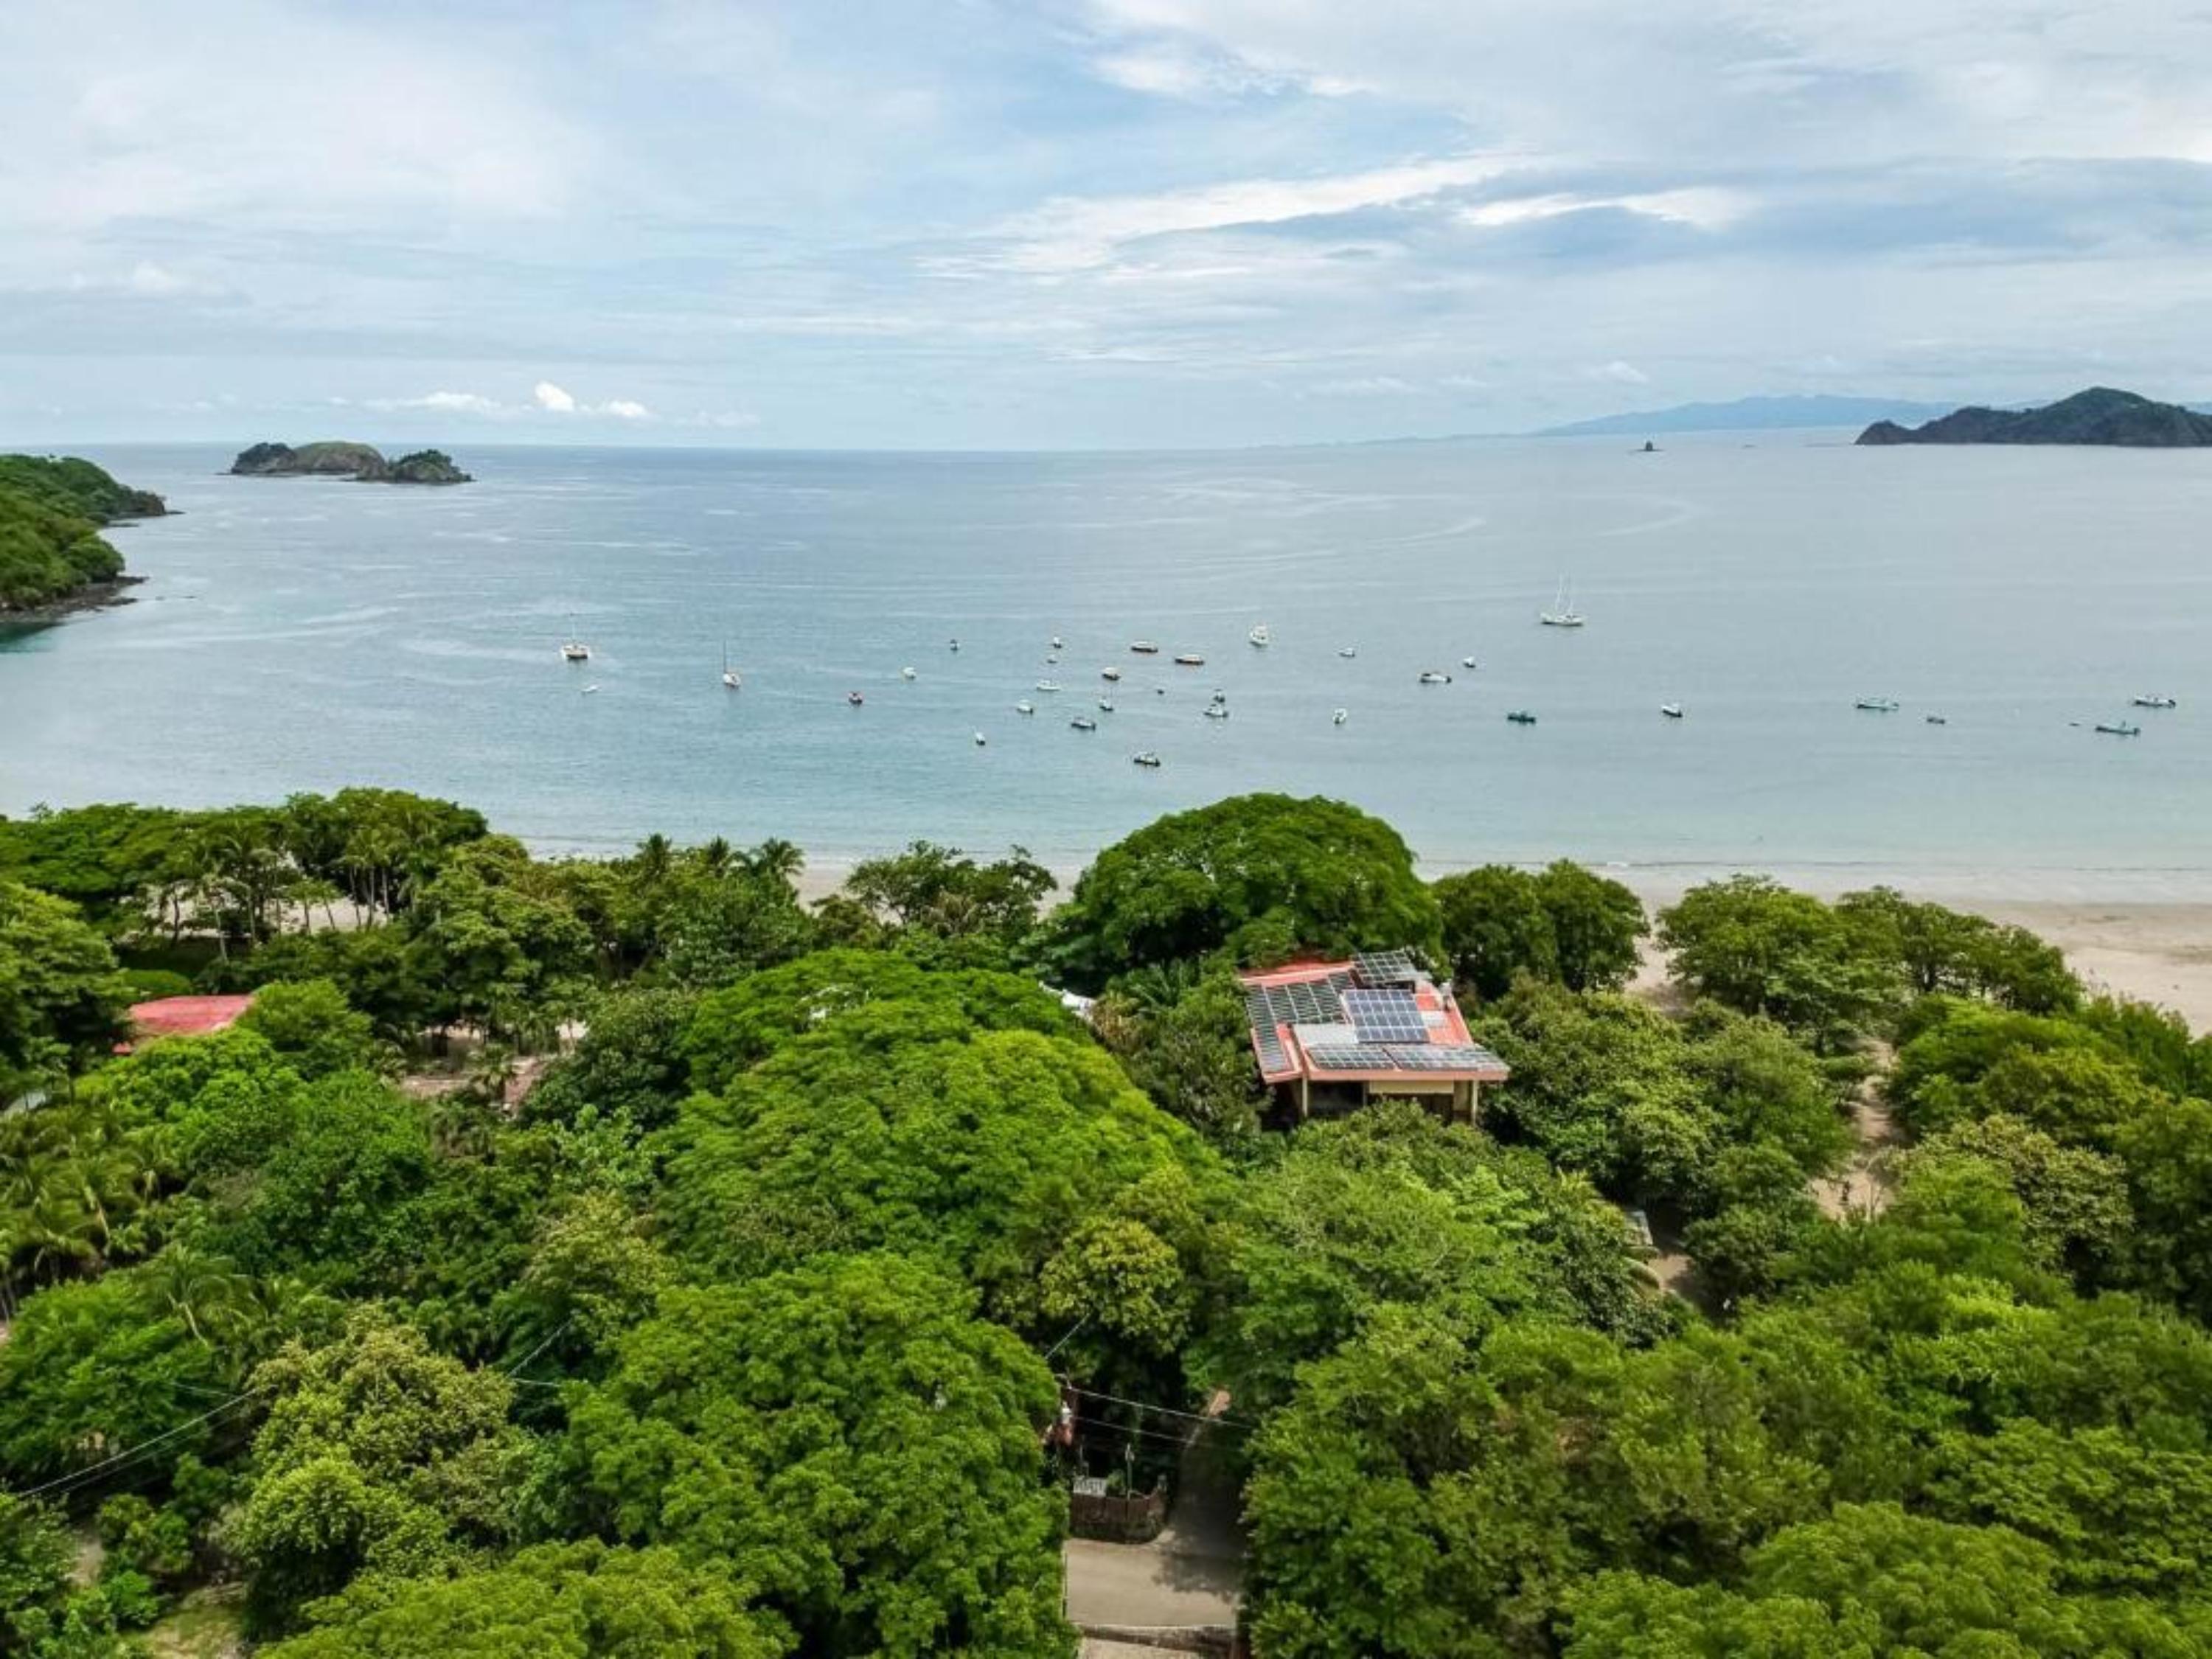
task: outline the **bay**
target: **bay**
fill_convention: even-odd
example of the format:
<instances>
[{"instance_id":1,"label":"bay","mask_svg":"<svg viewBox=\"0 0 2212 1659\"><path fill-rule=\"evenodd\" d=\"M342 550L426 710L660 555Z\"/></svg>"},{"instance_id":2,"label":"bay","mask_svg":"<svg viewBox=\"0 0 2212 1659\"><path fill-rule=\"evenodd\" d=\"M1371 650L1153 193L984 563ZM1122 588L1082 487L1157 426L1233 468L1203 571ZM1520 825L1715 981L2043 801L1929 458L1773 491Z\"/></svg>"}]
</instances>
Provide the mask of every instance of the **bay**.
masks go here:
<instances>
[{"instance_id":1,"label":"bay","mask_svg":"<svg viewBox=\"0 0 2212 1659\"><path fill-rule=\"evenodd\" d=\"M936 455L464 447L477 483L447 490L222 476L228 450L119 446L88 452L125 481L163 491L180 514L113 532L142 584L133 604L0 637L0 811L118 799L200 806L367 782L456 797L538 846L611 851L656 830L682 839L788 837L833 864L925 836L988 852L1016 842L1061 867L1163 812L1252 788L1340 796L1388 817L1434 867L1566 855L1651 872L1762 867L1828 887L1887 878L1959 894L2057 897L2212 897L2211 455L2111 450L1853 449L1845 433L1678 437L1645 455L1614 439L1458 441L1214 453ZM1587 628L1538 625L1565 577ZM2136 692L2174 695L2173 711L2131 710ZM560 659L571 619L593 659ZM2142 726L2132 740L2090 730L2113 717ZM719 684L725 641L745 688ZM1855 711L1868 696L1897 697L1895 714ZM1202 717L1218 688L1231 718Z\"/></svg>"}]
</instances>

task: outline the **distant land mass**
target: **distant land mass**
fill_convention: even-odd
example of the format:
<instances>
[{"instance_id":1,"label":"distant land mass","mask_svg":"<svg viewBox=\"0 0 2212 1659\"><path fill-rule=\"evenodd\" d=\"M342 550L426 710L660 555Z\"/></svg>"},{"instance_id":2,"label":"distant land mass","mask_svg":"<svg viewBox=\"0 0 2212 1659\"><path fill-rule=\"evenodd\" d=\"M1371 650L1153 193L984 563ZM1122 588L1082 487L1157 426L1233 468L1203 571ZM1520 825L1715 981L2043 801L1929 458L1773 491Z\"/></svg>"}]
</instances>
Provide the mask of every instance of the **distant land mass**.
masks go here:
<instances>
[{"instance_id":1,"label":"distant land mass","mask_svg":"<svg viewBox=\"0 0 2212 1659\"><path fill-rule=\"evenodd\" d=\"M1942 413L1947 405L1894 398L1824 395L1751 396L1729 401L1691 403L1658 410L1619 414L1545 428L1530 436L1622 435L1640 437L1656 433L1852 427L1869 422L1922 418Z\"/></svg>"},{"instance_id":2,"label":"distant land mass","mask_svg":"<svg viewBox=\"0 0 2212 1659\"><path fill-rule=\"evenodd\" d=\"M473 481L447 453L435 450L417 451L389 461L371 444L325 440L295 447L280 442L258 442L239 453L229 471L233 475L261 477L324 476L349 477L360 481L428 484L457 484Z\"/></svg>"},{"instance_id":3,"label":"distant land mass","mask_svg":"<svg viewBox=\"0 0 2212 1659\"><path fill-rule=\"evenodd\" d=\"M2042 407L2011 410L1978 406L1965 407L1910 429L1885 418L1868 426L1856 441L1859 445L1949 444L2072 445L2172 448L2212 446L2212 417L2179 404L2159 403L2130 392L2094 386Z\"/></svg>"},{"instance_id":4,"label":"distant land mass","mask_svg":"<svg viewBox=\"0 0 2212 1659\"><path fill-rule=\"evenodd\" d=\"M124 560L98 531L110 524L164 514L167 510L161 495L123 484L94 464L81 459L0 454L0 617L14 619L56 614L109 602L133 579L124 574Z\"/></svg>"}]
</instances>

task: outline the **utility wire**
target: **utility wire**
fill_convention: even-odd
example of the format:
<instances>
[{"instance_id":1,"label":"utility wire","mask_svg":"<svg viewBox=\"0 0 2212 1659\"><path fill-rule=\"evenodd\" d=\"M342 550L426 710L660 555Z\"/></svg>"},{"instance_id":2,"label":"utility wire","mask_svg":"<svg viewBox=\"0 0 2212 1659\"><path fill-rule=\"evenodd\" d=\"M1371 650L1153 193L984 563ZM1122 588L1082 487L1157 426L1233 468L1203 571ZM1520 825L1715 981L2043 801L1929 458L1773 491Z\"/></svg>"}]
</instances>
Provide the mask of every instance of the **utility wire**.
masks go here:
<instances>
[{"instance_id":1,"label":"utility wire","mask_svg":"<svg viewBox=\"0 0 2212 1659\"><path fill-rule=\"evenodd\" d=\"M1130 1400L1082 1388L1071 1382L1066 1382L1062 1385L1070 1392L1080 1396L1205 1424L1216 1424L1246 1429L1256 1426L1247 1420L1179 1410L1154 1404Z\"/></svg>"},{"instance_id":2,"label":"utility wire","mask_svg":"<svg viewBox=\"0 0 2212 1659\"><path fill-rule=\"evenodd\" d=\"M41 1485L12 1495L20 1499L30 1499L58 1488L70 1488L87 1483L155 1448L267 1391L265 1388L245 1391L201 1414L189 1419L161 1434L120 1450L87 1468L58 1477Z\"/></svg>"}]
</instances>

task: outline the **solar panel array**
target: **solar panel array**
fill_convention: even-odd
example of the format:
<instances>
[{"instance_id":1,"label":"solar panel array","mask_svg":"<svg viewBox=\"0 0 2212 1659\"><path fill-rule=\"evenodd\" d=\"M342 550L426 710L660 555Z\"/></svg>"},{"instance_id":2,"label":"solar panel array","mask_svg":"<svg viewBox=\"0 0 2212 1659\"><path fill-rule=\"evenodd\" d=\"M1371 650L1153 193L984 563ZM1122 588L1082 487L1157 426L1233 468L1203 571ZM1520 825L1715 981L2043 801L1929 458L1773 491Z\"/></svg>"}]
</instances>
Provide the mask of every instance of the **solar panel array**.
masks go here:
<instances>
[{"instance_id":1,"label":"solar panel array","mask_svg":"<svg viewBox=\"0 0 2212 1659\"><path fill-rule=\"evenodd\" d=\"M1280 1039L1278 1028L1273 1024L1254 1025L1255 1044L1263 1074L1272 1076L1293 1070L1290 1057Z\"/></svg>"},{"instance_id":2,"label":"solar panel array","mask_svg":"<svg viewBox=\"0 0 2212 1659\"><path fill-rule=\"evenodd\" d=\"M1345 1016L1338 994L1349 982L1348 976L1338 975L1325 981L1308 981L1252 988L1247 992L1248 1021L1256 1028L1264 1025L1340 1023Z\"/></svg>"},{"instance_id":3,"label":"solar panel array","mask_svg":"<svg viewBox=\"0 0 2212 1659\"><path fill-rule=\"evenodd\" d=\"M1503 1062L1491 1051L1475 1045L1409 1045L1364 1043L1310 1048L1307 1055L1316 1067L1327 1071L1482 1071L1503 1068Z\"/></svg>"},{"instance_id":4,"label":"solar panel array","mask_svg":"<svg viewBox=\"0 0 2212 1659\"><path fill-rule=\"evenodd\" d=\"M1417 982L1419 975L1408 950L1401 949L1385 951L1356 953L1354 959L1354 973L1359 985L1373 988L1409 987Z\"/></svg>"},{"instance_id":5,"label":"solar panel array","mask_svg":"<svg viewBox=\"0 0 2212 1659\"><path fill-rule=\"evenodd\" d=\"M1411 992L1397 989L1352 988L1341 993L1342 1006L1362 1044L1385 1043L1425 1044L1429 1039L1419 1003Z\"/></svg>"}]
</instances>

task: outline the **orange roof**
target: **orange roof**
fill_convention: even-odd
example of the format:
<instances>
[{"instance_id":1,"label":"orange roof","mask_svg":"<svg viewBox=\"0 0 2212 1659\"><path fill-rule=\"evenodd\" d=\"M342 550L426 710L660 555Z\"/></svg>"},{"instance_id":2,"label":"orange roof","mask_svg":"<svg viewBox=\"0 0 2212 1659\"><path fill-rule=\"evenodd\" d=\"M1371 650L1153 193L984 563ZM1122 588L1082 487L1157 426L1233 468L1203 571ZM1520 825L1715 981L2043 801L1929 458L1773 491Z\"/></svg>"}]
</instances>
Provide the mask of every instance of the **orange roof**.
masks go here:
<instances>
[{"instance_id":1,"label":"orange roof","mask_svg":"<svg viewBox=\"0 0 2212 1659\"><path fill-rule=\"evenodd\" d=\"M252 994L231 995L183 996L158 999L134 1005L128 1010L134 1031L140 1037L203 1035L222 1030L234 1023L252 1004Z\"/></svg>"},{"instance_id":2,"label":"orange roof","mask_svg":"<svg viewBox=\"0 0 2212 1659\"><path fill-rule=\"evenodd\" d=\"M1308 959L1243 974L1251 1041L1263 1079L1272 1085L1304 1077L1315 1081L1472 1080L1497 1083L1506 1081L1510 1071L1498 1056L1475 1042L1452 994L1425 975L1415 973L1405 986L1419 1012L1425 1036L1418 1042L1364 1042L1352 1033L1340 994L1361 987L1355 962Z\"/></svg>"}]
</instances>

